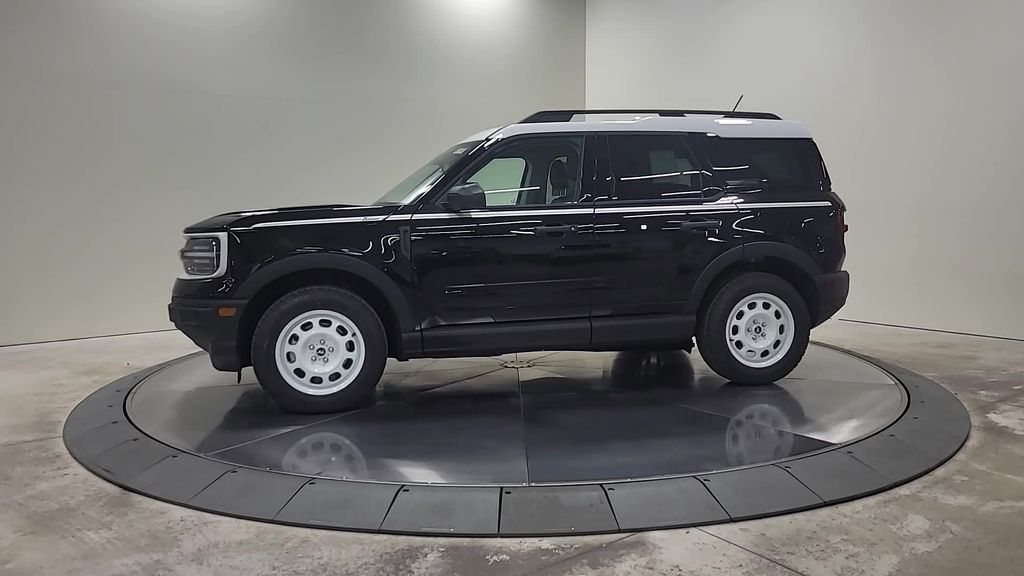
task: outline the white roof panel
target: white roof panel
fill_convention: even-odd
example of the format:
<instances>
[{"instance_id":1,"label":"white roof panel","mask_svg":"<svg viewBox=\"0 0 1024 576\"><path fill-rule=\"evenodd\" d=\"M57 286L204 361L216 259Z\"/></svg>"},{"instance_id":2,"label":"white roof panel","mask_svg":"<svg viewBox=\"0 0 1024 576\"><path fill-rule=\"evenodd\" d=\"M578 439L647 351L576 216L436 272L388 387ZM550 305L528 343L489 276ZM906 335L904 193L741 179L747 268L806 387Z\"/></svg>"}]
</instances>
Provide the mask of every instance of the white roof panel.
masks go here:
<instances>
[{"instance_id":1,"label":"white roof panel","mask_svg":"<svg viewBox=\"0 0 1024 576\"><path fill-rule=\"evenodd\" d=\"M810 134L800 122L796 121L724 117L720 115L704 114L689 114L685 116L632 115L628 114L589 114L578 115L568 122L540 122L509 125L495 132L491 137L502 138L522 134L586 131L612 132L617 131L651 131L712 133L725 138L811 138Z\"/></svg>"}]
</instances>

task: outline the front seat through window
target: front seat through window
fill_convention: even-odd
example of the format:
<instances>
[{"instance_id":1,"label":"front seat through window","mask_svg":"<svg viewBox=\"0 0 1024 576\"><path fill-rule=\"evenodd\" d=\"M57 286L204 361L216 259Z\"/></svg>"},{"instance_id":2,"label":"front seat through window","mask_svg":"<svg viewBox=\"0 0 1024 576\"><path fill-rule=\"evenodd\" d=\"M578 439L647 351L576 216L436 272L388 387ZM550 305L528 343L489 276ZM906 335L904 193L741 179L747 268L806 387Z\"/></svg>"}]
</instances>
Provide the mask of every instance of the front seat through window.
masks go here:
<instances>
[{"instance_id":1,"label":"front seat through window","mask_svg":"<svg viewBox=\"0 0 1024 576\"><path fill-rule=\"evenodd\" d=\"M549 170L550 199L549 203L553 204L560 203L568 203L576 201L570 194L569 180L565 161L561 159L556 159L551 164Z\"/></svg>"}]
</instances>

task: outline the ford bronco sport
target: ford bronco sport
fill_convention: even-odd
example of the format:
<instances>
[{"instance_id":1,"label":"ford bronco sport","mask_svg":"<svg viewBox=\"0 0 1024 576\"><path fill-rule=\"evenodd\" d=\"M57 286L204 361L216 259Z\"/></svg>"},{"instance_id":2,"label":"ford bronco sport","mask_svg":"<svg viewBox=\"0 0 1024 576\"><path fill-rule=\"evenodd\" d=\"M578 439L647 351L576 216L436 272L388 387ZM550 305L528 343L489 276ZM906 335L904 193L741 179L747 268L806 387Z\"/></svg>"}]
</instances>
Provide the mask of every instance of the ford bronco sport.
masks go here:
<instances>
[{"instance_id":1,"label":"ford bronco sport","mask_svg":"<svg viewBox=\"0 0 1024 576\"><path fill-rule=\"evenodd\" d=\"M804 355L811 328L830 318L846 301L849 279L844 262L844 204L834 192L817 147L801 124L766 113L702 111L542 111L514 124L474 135L448 149L369 206L329 205L228 213L186 227L181 270L168 311L175 325L208 353L215 369L236 372L251 364L261 385L285 410L310 413L344 410L369 400L389 358L473 356L544 350L692 349L694 339L709 367L736 384L765 384L786 376Z\"/></svg>"}]
</instances>

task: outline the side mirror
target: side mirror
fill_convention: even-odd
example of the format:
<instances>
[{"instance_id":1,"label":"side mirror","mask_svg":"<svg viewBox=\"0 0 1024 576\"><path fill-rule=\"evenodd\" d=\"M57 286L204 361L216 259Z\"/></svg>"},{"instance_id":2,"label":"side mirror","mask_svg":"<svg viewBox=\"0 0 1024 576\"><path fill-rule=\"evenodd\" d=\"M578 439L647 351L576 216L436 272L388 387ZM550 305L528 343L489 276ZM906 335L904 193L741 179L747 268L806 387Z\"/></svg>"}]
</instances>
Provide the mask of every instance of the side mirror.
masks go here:
<instances>
[{"instance_id":1,"label":"side mirror","mask_svg":"<svg viewBox=\"0 0 1024 576\"><path fill-rule=\"evenodd\" d=\"M486 199L485 192L479 184L474 182L467 183L453 186L445 195L443 205L447 210L455 212L486 208Z\"/></svg>"}]
</instances>

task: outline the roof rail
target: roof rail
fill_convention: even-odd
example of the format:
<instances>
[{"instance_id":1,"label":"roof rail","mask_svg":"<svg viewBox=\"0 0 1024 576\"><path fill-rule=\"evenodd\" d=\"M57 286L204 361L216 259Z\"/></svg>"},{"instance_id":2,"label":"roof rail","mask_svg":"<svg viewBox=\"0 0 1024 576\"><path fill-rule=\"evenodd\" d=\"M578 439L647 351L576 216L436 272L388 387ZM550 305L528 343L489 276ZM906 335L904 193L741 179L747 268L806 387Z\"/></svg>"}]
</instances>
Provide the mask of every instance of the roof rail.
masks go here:
<instances>
[{"instance_id":1,"label":"roof rail","mask_svg":"<svg viewBox=\"0 0 1024 576\"><path fill-rule=\"evenodd\" d=\"M664 117L684 117L688 115L720 115L724 117L735 118L777 120L782 119L774 113L737 111L700 110L655 110L633 109L611 109L609 110L555 110L541 111L534 113L519 122L524 123L565 122L571 121L574 116L586 114L643 114L656 115Z\"/></svg>"}]
</instances>

